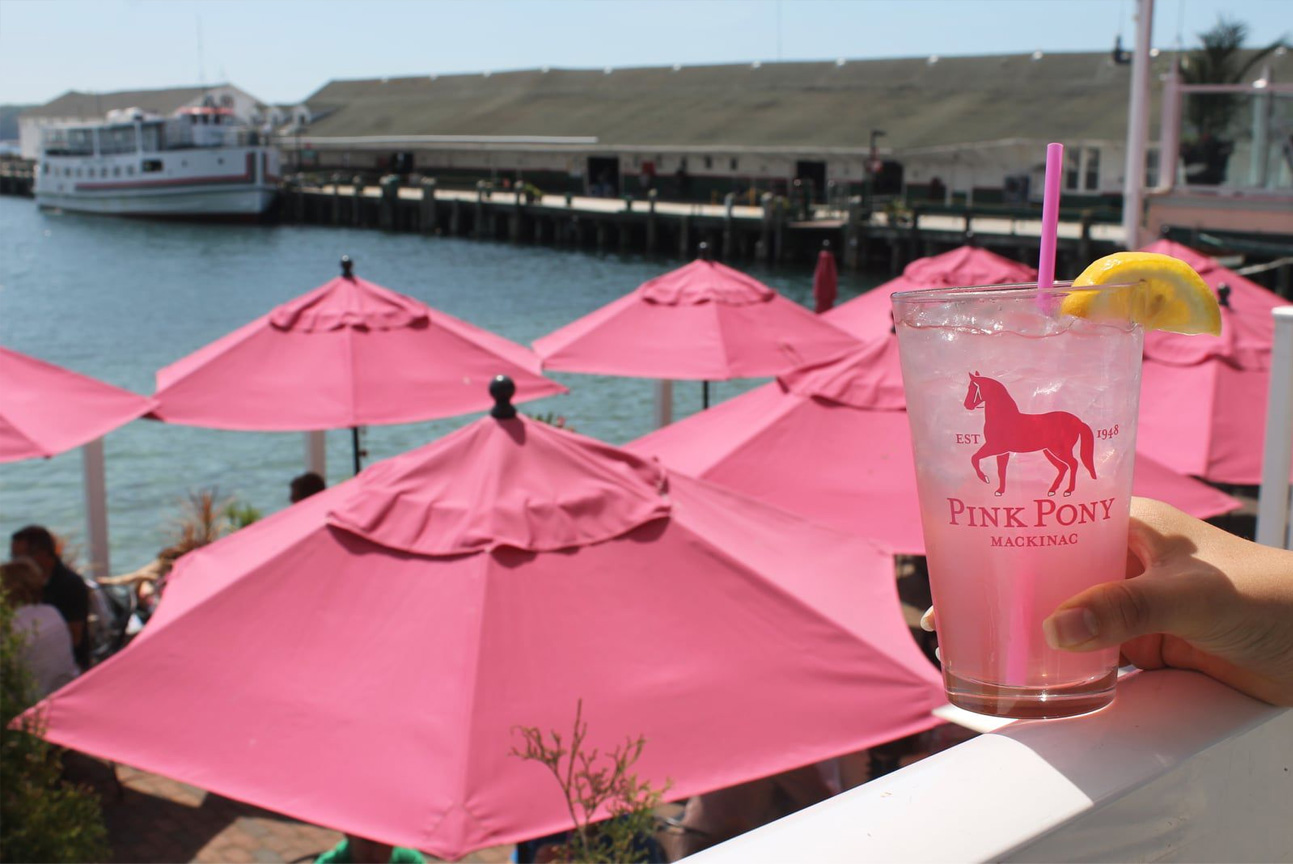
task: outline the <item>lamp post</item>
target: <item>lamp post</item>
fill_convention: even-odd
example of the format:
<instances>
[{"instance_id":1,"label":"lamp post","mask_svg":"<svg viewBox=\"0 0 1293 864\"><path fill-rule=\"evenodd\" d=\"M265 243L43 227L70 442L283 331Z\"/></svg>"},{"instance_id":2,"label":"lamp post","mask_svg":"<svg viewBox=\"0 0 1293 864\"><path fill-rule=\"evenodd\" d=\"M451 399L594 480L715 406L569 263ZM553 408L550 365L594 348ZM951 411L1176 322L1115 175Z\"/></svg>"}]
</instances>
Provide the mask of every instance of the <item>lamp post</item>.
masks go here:
<instances>
[{"instance_id":1,"label":"lamp post","mask_svg":"<svg viewBox=\"0 0 1293 864\"><path fill-rule=\"evenodd\" d=\"M864 204L870 209L874 183L874 177L879 167L877 139L886 135L885 130L873 129L870 134L869 154L864 174L865 180L865 189Z\"/></svg>"}]
</instances>

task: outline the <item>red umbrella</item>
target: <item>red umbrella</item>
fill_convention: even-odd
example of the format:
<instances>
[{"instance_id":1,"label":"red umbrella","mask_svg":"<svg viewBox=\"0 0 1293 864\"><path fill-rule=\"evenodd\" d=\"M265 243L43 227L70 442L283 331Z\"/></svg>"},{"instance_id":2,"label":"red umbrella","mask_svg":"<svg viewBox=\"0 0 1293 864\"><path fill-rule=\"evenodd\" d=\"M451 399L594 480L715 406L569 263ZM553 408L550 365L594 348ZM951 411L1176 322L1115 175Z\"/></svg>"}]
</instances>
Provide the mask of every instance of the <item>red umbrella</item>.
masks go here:
<instances>
[{"instance_id":1,"label":"red umbrella","mask_svg":"<svg viewBox=\"0 0 1293 864\"><path fill-rule=\"evenodd\" d=\"M342 276L279 307L158 372L155 416L167 422L225 429L273 431L316 430L423 421L484 410L490 403L484 387L497 374L514 377L520 402L564 392L567 388L541 376L538 358L522 346L351 274L349 258L344 258Z\"/></svg>"},{"instance_id":2,"label":"red umbrella","mask_svg":"<svg viewBox=\"0 0 1293 864\"><path fill-rule=\"evenodd\" d=\"M777 374L804 363L833 357L857 345L854 339L753 278L716 262L702 259L648 281L629 294L536 341L533 346L549 370L680 380L721 380Z\"/></svg>"},{"instance_id":3,"label":"red umbrella","mask_svg":"<svg viewBox=\"0 0 1293 864\"><path fill-rule=\"evenodd\" d=\"M590 439L508 414L504 409L418 450L375 464L363 474L181 559L157 614L132 645L38 705L48 740L340 830L457 859L471 849L537 836L571 826L559 789L545 769L510 756L517 724L565 730L581 698L592 747L606 747L632 734L647 738L639 775L681 797L775 773L929 728L942 697L939 677L918 651L901 618L888 554L870 542L818 526Z\"/></svg>"},{"instance_id":4,"label":"red umbrella","mask_svg":"<svg viewBox=\"0 0 1293 864\"><path fill-rule=\"evenodd\" d=\"M825 320L865 341L886 336L892 330L891 295L897 291L918 290L930 288L1006 284L1036 280L1036 269L977 247L963 246L942 254L922 258L908 264L901 277L891 280L824 314Z\"/></svg>"},{"instance_id":5,"label":"red umbrella","mask_svg":"<svg viewBox=\"0 0 1293 864\"><path fill-rule=\"evenodd\" d=\"M1146 333L1138 448L1178 471L1221 483L1259 485L1274 328L1271 310L1289 302L1188 247L1162 239L1142 250L1170 255L1189 263L1219 295L1222 315L1222 335L1186 336L1163 332Z\"/></svg>"},{"instance_id":6,"label":"red umbrella","mask_svg":"<svg viewBox=\"0 0 1293 864\"><path fill-rule=\"evenodd\" d=\"M152 400L0 346L0 462L52 456L85 444L147 413L155 404Z\"/></svg>"},{"instance_id":7,"label":"red umbrella","mask_svg":"<svg viewBox=\"0 0 1293 864\"><path fill-rule=\"evenodd\" d=\"M817 265L814 273L813 286L813 292L815 303L815 312L820 314L832 309L838 293L838 277L836 263L834 256L830 251L828 242L819 254Z\"/></svg>"},{"instance_id":8,"label":"red umbrella","mask_svg":"<svg viewBox=\"0 0 1293 864\"><path fill-rule=\"evenodd\" d=\"M781 376L775 381L628 444L629 451L658 457L669 467L712 481L833 527L878 539L902 554L925 554L896 337L891 336L844 357ZM1176 473L1138 453L1135 472L1135 493L1165 500L1203 519L1237 508L1240 503L1209 486Z\"/></svg>"}]
</instances>

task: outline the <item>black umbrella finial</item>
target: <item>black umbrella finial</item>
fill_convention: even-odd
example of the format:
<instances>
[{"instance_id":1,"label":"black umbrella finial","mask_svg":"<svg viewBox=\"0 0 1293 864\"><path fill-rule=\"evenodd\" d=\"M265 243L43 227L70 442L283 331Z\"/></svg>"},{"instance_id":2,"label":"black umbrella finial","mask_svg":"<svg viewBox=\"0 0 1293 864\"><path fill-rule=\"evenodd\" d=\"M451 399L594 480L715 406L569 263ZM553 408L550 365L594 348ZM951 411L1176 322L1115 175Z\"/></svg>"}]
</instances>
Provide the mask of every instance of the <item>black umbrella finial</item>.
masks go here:
<instances>
[{"instance_id":1,"label":"black umbrella finial","mask_svg":"<svg viewBox=\"0 0 1293 864\"><path fill-rule=\"evenodd\" d=\"M1226 308L1230 308L1230 298L1232 291L1231 285L1224 283L1220 283L1217 287L1217 293L1219 306Z\"/></svg>"},{"instance_id":2,"label":"black umbrella finial","mask_svg":"<svg viewBox=\"0 0 1293 864\"><path fill-rule=\"evenodd\" d=\"M495 400L495 404L490 413L494 419L511 419L516 417L517 412L511 401L515 394L516 387L512 379L504 375L498 375L490 382L489 391L491 397Z\"/></svg>"},{"instance_id":3,"label":"black umbrella finial","mask_svg":"<svg viewBox=\"0 0 1293 864\"><path fill-rule=\"evenodd\" d=\"M698 244L698 257L700 260L709 261L711 260L710 246L708 242L703 241Z\"/></svg>"},{"instance_id":4,"label":"black umbrella finial","mask_svg":"<svg viewBox=\"0 0 1293 864\"><path fill-rule=\"evenodd\" d=\"M343 278L353 278L353 261L349 255L343 255L340 261L341 270Z\"/></svg>"}]
</instances>

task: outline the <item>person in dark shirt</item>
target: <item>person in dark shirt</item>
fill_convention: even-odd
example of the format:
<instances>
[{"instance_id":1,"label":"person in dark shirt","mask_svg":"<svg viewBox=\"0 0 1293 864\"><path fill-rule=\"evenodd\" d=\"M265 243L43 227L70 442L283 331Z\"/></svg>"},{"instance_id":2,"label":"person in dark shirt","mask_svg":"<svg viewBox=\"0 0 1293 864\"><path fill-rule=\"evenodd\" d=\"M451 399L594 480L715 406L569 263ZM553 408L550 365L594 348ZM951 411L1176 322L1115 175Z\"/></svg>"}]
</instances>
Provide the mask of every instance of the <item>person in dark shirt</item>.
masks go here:
<instances>
[{"instance_id":1,"label":"person in dark shirt","mask_svg":"<svg viewBox=\"0 0 1293 864\"><path fill-rule=\"evenodd\" d=\"M311 471L295 477L290 481L290 502L294 504L326 489L326 484L322 476L315 472Z\"/></svg>"},{"instance_id":2,"label":"person in dark shirt","mask_svg":"<svg viewBox=\"0 0 1293 864\"><path fill-rule=\"evenodd\" d=\"M41 601L57 608L67 623L72 640L74 657L83 670L89 667L90 651L88 634L89 590L82 577L65 565L58 557L53 535L43 526L29 525L11 535L10 557L14 559L27 558L36 564L45 578Z\"/></svg>"}]
</instances>

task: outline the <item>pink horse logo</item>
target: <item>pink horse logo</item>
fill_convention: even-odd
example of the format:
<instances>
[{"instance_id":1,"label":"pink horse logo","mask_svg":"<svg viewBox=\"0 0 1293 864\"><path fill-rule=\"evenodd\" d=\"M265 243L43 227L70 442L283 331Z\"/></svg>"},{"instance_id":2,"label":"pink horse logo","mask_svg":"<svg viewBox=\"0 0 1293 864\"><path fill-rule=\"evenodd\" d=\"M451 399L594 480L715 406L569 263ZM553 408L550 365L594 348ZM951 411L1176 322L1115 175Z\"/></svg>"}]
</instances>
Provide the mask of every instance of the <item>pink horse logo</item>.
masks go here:
<instances>
[{"instance_id":1,"label":"pink horse logo","mask_svg":"<svg viewBox=\"0 0 1293 864\"><path fill-rule=\"evenodd\" d=\"M1070 496L1074 490L1078 462L1073 453L1075 445L1080 445L1081 463L1095 480L1096 474L1093 463L1094 436L1090 427L1073 414L1062 412L1039 414L1023 414L1004 386L996 380L981 376L976 372L969 375L970 382L963 406L971 411L982 406L985 412L984 444L970 459L977 476L985 483L991 482L980 467L980 459L996 455L999 475L996 496L1004 495L1008 462L1011 453L1042 452L1059 471L1047 494L1053 497L1067 473L1069 482L1063 496Z\"/></svg>"}]
</instances>

